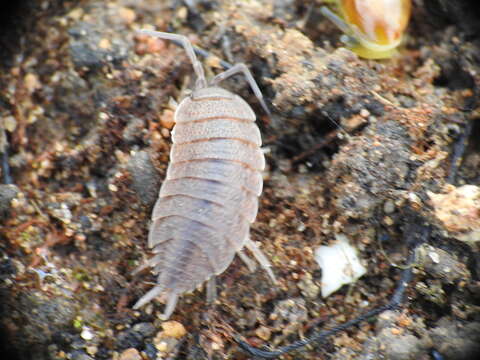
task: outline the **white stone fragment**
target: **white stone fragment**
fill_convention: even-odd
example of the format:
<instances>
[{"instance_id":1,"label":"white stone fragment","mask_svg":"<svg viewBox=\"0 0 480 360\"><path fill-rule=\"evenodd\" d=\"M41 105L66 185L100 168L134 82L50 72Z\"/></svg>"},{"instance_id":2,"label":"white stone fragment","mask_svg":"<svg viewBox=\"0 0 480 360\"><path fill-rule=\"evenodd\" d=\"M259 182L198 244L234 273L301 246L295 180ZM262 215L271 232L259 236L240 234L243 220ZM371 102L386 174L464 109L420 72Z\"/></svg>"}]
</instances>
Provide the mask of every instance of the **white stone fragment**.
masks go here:
<instances>
[{"instance_id":1,"label":"white stone fragment","mask_svg":"<svg viewBox=\"0 0 480 360\"><path fill-rule=\"evenodd\" d=\"M82 339L86 340L87 341L92 340L94 337L94 335L91 329L87 327L84 326L80 335Z\"/></svg>"},{"instance_id":2,"label":"white stone fragment","mask_svg":"<svg viewBox=\"0 0 480 360\"><path fill-rule=\"evenodd\" d=\"M433 251L430 251L432 252L428 252L430 253L428 254L431 259L433 263L438 264L440 262L440 258L439 254Z\"/></svg>"},{"instance_id":3,"label":"white stone fragment","mask_svg":"<svg viewBox=\"0 0 480 360\"><path fill-rule=\"evenodd\" d=\"M337 244L329 246L320 246L315 251L315 258L322 270L322 280L321 289L322 297L327 297L331 294L339 289L345 284L349 284L355 281L366 273L366 269L361 263L356 253L356 249L349 244L348 238L344 235L336 235Z\"/></svg>"}]
</instances>

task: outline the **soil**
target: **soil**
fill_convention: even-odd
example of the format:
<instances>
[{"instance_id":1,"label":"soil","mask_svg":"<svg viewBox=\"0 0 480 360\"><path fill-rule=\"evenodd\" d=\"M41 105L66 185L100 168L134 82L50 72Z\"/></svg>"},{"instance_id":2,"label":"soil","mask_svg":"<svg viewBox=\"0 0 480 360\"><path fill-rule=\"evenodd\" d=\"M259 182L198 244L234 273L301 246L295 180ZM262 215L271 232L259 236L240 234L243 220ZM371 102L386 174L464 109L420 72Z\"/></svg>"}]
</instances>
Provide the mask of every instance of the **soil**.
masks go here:
<instances>
[{"instance_id":1,"label":"soil","mask_svg":"<svg viewBox=\"0 0 480 360\"><path fill-rule=\"evenodd\" d=\"M283 359L472 359L480 350L480 43L479 12L475 1L416 0L404 43L394 58L380 61L364 60L341 46L339 31L320 14L321 1L277 0L228 1L102 0L62 1L20 1L1 10L0 147L11 173L3 165L0 189L0 333L4 358L25 360L152 359L249 359L234 340L236 333L251 345L275 348L354 318L390 300L410 249L416 247L414 275L402 306L302 350L283 355ZM267 161L259 213L250 233L272 264L278 283L273 286L261 267L252 273L238 257L217 280L218 299L208 305L203 288L182 296L170 321L162 321L163 304L156 300L138 311L131 308L156 280L150 273L131 274L151 256L146 242L152 208L168 165L173 119L172 103L186 96L195 79L184 51L175 45L134 33L144 27L187 35L195 45L211 53L203 61L208 77L221 71L221 60L249 65L274 116L268 118L242 78L227 80L223 86L245 98L256 112ZM324 299L320 297L321 271L313 256L316 247L333 243L336 234L343 234L355 246L369 271L361 279Z\"/></svg>"}]
</instances>

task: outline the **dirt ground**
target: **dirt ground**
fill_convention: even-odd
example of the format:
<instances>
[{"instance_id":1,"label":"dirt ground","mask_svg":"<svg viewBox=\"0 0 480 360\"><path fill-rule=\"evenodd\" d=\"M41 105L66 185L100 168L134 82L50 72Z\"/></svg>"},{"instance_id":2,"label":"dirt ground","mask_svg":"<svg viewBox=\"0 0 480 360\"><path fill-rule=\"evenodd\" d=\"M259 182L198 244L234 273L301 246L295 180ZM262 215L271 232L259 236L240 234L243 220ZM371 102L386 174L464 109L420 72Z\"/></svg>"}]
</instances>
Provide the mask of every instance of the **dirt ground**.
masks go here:
<instances>
[{"instance_id":1,"label":"dirt ground","mask_svg":"<svg viewBox=\"0 0 480 360\"><path fill-rule=\"evenodd\" d=\"M6 149L13 184L0 184L0 326L4 358L34 360L245 359L249 358L232 338L236 333L253 346L275 348L354 318L390 299L410 248L417 245L413 279L406 292L406 301L399 310L390 311L317 344L283 356L287 359L390 359L471 359L480 349L480 14L475 1L416 0L404 44L394 58L382 61L364 60L341 46L339 31L320 14L321 1L279 0L170 0L71 0L20 1L4 10L0 40L0 150ZM258 217L250 232L271 262L278 282L274 287L260 267L252 274L238 257L218 279L218 298L214 304L207 304L203 288L182 296L169 322L160 320L164 305L157 300L137 311L131 307L156 281L148 272L131 275L150 255L146 242L151 212L168 164L173 119L172 100L181 101L195 80L184 51L172 44L136 34L135 29L145 27L187 35L195 45L212 53L203 61L208 77L221 71L220 60L247 63L257 80L274 115L269 119L241 77L225 82L225 87L247 99L257 114L267 162ZM365 276L323 300L320 294L322 273L313 255L317 246L330 244L341 233L356 247L368 270Z\"/></svg>"}]
</instances>

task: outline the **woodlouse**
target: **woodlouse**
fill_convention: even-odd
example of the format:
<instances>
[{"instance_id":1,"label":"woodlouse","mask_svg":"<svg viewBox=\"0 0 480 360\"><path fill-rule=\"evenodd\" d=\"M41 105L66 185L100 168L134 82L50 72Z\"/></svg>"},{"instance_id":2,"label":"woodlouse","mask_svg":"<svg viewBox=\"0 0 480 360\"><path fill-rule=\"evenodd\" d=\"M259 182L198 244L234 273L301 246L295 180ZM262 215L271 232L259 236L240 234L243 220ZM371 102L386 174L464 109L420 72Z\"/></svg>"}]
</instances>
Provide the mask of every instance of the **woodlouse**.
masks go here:
<instances>
[{"instance_id":1,"label":"woodlouse","mask_svg":"<svg viewBox=\"0 0 480 360\"><path fill-rule=\"evenodd\" d=\"M260 132L255 122L256 117L250 106L240 97L218 86L221 81L235 74L243 73L262 106L269 113L259 88L247 67L241 63L216 76L207 84L202 64L197 60L193 47L187 38L181 35L144 30L139 33L180 43L186 51L197 77L193 92L178 105L175 114L175 126L172 132L172 146L167 174L152 214L152 223L148 238L148 245L155 254L141 269L151 267L154 274L158 275L157 284L134 305L135 310L162 294L167 294L164 317L168 318L174 310L179 295L191 291L207 280L207 299L212 300L215 295L215 275L221 274L231 263L236 252L252 269L252 263L241 251L246 246L275 282L268 260L249 237L250 224L254 221L258 208L258 197L262 191L263 181L261 173L266 162L260 148L261 142Z\"/></svg>"}]
</instances>

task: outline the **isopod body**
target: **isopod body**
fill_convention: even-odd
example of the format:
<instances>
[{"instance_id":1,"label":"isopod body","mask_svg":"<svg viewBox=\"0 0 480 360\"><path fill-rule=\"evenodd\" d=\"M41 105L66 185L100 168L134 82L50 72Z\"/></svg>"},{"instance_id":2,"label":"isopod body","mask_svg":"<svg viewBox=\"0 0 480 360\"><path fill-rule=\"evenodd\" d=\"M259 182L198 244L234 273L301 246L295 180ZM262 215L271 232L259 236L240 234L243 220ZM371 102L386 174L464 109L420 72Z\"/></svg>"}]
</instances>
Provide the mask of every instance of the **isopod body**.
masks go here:
<instances>
[{"instance_id":1,"label":"isopod body","mask_svg":"<svg viewBox=\"0 0 480 360\"><path fill-rule=\"evenodd\" d=\"M187 39L179 35L146 31L141 31L147 34L181 42L191 59L198 78L194 91L178 105L174 116L175 126L172 132L172 145L167 173L152 214L152 223L147 242L155 255L141 268L151 267L154 274L158 275L157 284L135 304L134 308L138 308L158 295L165 294L167 302L164 318L169 317L174 309L179 295L191 291L204 282L223 272L231 263L236 253L247 246L272 277L268 261L249 238L250 225L256 218L258 207L258 198L262 190L263 182L261 172L266 164L261 148L261 134L255 122L255 114L249 105L240 97L218 86L220 81L238 72L243 72L249 81L253 80L245 65L239 64L213 78L207 86L202 70ZM257 96L259 91L257 86L251 84Z\"/></svg>"}]
</instances>

